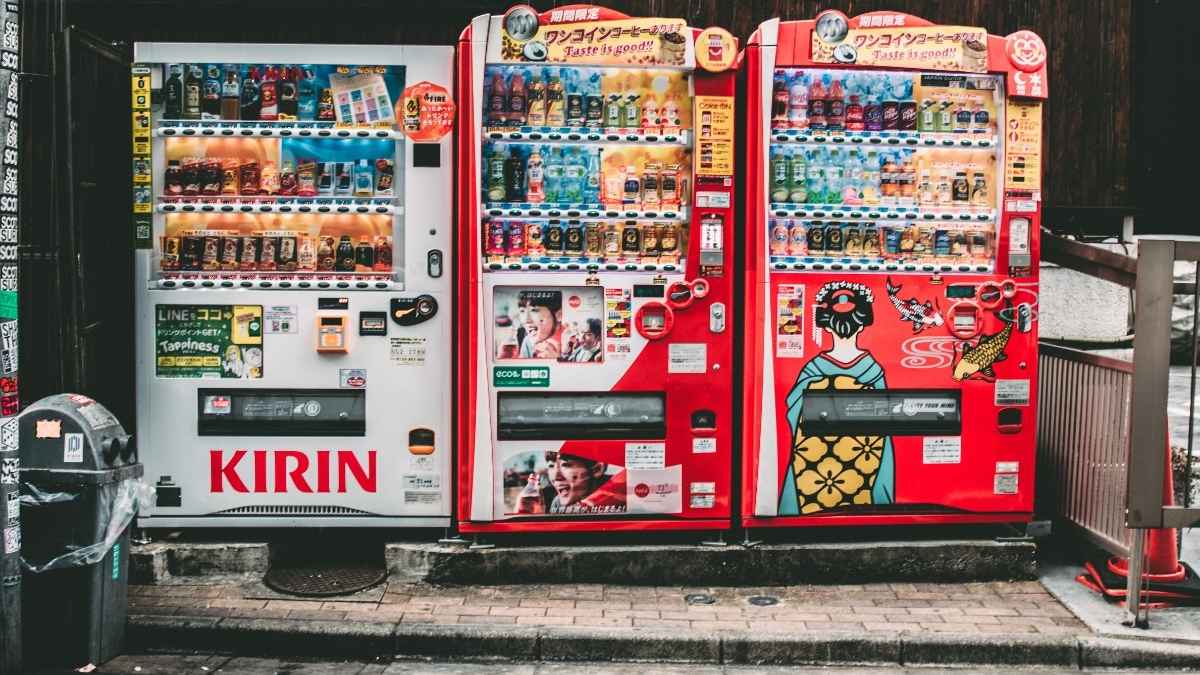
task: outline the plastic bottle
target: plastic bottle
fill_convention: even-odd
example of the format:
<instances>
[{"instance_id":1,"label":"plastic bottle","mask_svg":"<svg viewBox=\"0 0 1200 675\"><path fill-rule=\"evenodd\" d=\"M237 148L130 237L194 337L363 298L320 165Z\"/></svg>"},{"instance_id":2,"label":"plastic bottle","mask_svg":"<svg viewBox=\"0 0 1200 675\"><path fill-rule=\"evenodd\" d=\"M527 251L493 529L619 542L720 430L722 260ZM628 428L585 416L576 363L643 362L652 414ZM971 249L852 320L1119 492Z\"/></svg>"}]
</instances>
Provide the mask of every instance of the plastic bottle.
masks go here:
<instances>
[{"instance_id":1,"label":"plastic bottle","mask_svg":"<svg viewBox=\"0 0 1200 675\"><path fill-rule=\"evenodd\" d=\"M857 205L862 203L861 183L862 179L862 165L857 150L850 150L847 154L843 178L843 203L850 205Z\"/></svg>"},{"instance_id":2,"label":"plastic bottle","mask_svg":"<svg viewBox=\"0 0 1200 675\"><path fill-rule=\"evenodd\" d=\"M295 67L285 67L281 71L278 86L279 104L279 118L293 120L298 118L298 88L299 70Z\"/></svg>"},{"instance_id":3,"label":"plastic bottle","mask_svg":"<svg viewBox=\"0 0 1200 675\"><path fill-rule=\"evenodd\" d=\"M822 177L821 149L814 149L807 152L806 160L807 170L806 182L807 184L807 203L822 203L824 199L824 183Z\"/></svg>"},{"instance_id":4,"label":"plastic bottle","mask_svg":"<svg viewBox=\"0 0 1200 675\"><path fill-rule=\"evenodd\" d=\"M564 97L564 85L556 71L551 71L546 87L546 126L561 127L565 124Z\"/></svg>"},{"instance_id":5,"label":"plastic bottle","mask_svg":"<svg viewBox=\"0 0 1200 675\"><path fill-rule=\"evenodd\" d=\"M623 204L629 208L636 208L640 207L641 185L636 166L628 165L625 170L625 179L623 195Z\"/></svg>"},{"instance_id":6,"label":"plastic bottle","mask_svg":"<svg viewBox=\"0 0 1200 675\"><path fill-rule=\"evenodd\" d=\"M864 103L864 128L868 131L879 131L883 129L883 118L882 101L884 84L882 77L876 76L869 81L866 88L867 94Z\"/></svg>"},{"instance_id":7,"label":"plastic bottle","mask_svg":"<svg viewBox=\"0 0 1200 675\"><path fill-rule=\"evenodd\" d=\"M835 78L832 82L827 91L827 101L826 112L827 120L826 125L828 130L844 130L846 121L845 98L845 93L842 81Z\"/></svg>"},{"instance_id":8,"label":"plastic bottle","mask_svg":"<svg viewBox=\"0 0 1200 675\"><path fill-rule=\"evenodd\" d=\"M311 66L303 66L302 75L298 82L298 116L300 120L307 121L315 120L317 108L317 95L316 76Z\"/></svg>"},{"instance_id":9,"label":"plastic bottle","mask_svg":"<svg viewBox=\"0 0 1200 675\"><path fill-rule=\"evenodd\" d=\"M861 101L861 94L862 88L859 86L853 86L850 90L849 101L845 109L845 128L849 131L863 131L865 127L864 110Z\"/></svg>"},{"instance_id":10,"label":"plastic bottle","mask_svg":"<svg viewBox=\"0 0 1200 675\"><path fill-rule=\"evenodd\" d=\"M492 73L490 92L488 98L488 124L497 125L502 125L507 121L508 113L508 88L504 77L498 69Z\"/></svg>"},{"instance_id":11,"label":"plastic bottle","mask_svg":"<svg viewBox=\"0 0 1200 675\"><path fill-rule=\"evenodd\" d=\"M258 68L252 66L249 70L241 85L240 106L240 119L245 120L258 120L260 112L260 91L259 72Z\"/></svg>"},{"instance_id":12,"label":"plastic bottle","mask_svg":"<svg viewBox=\"0 0 1200 675\"><path fill-rule=\"evenodd\" d=\"M600 77L599 72L593 72L589 77L584 96L584 125L590 128L601 128L603 124L603 96L601 92Z\"/></svg>"},{"instance_id":13,"label":"plastic bottle","mask_svg":"<svg viewBox=\"0 0 1200 675\"><path fill-rule=\"evenodd\" d=\"M803 203L807 201L808 196L806 179L807 173L807 166L806 155L802 148L797 148L790 152L788 175L788 201L795 203Z\"/></svg>"},{"instance_id":14,"label":"plastic bottle","mask_svg":"<svg viewBox=\"0 0 1200 675\"><path fill-rule=\"evenodd\" d=\"M204 75L202 67L197 64L192 64L185 67L183 110L183 118L197 120L201 118L201 95Z\"/></svg>"},{"instance_id":15,"label":"plastic bottle","mask_svg":"<svg viewBox=\"0 0 1200 675\"><path fill-rule=\"evenodd\" d=\"M354 170L355 192L355 196L366 197L372 196L374 184L374 173L371 165L366 158L360 158L357 162Z\"/></svg>"},{"instance_id":16,"label":"plastic bottle","mask_svg":"<svg viewBox=\"0 0 1200 675\"><path fill-rule=\"evenodd\" d=\"M677 99L673 93L668 93L664 101L659 114L662 127L662 134L675 134L679 133L682 122L680 115L679 104Z\"/></svg>"},{"instance_id":17,"label":"plastic bottle","mask_svg":"<svg viewBox=\"0 0 1200 675\"><path fill-rule=\"evenodd\" d=\"M604 125L605 129L615 129L622 127L622 116L623 112L622 97L620 92L609 93L605 104Z\"/></svg>"},{"instance_id":18,"label":"plastic bottle","mask_svg":"<svg viewBox=\"0 0 1200 675\"><path fill-rule=\"evenodd\" d=\"M583 202L586 169L580 148L564 150L562 191L563 195L561 201L574 204Z\"/></svg>"},{"instance_id":19,"label":"plastic bottle","mask_svg":"<svg viewBox=\"0 0 1200 675\"><path fill-rule=\"evenodd\" d=\"M487 188L487 201L494 202L504 202L506 195L506 184L505 175L507 155L499 146L493 146L487 162L486 184Z\"/></svg>"},{"instance_id":20,"label":"plastic bottle","mask_svg":"<svg viewBox=\"0 0 1200 675\"><path fill-rule=\"evenodd\" d=\"M826 75L821 78L812 77L812 82L809 88L808 97L808 116L809 128L815 130L824 130L826 127L826 92L822 80Z\"/></svg>"},{"instance_id":21,"label":"plastic bottle","mask_svg":"<svg viewBox=\"0 0 1200 675\"><path fill-rule=\"evenodd\" d=\"M644 97L641 109L640 126L643 133L650 134L658 134L660 129L659 109L657 97L647 93Z\"/></svg>"},{"instance_id":22,"label":"plastic bottle","mask_svg":"<svg viewBox=\"0 0 1200 675\"><path fill-rule=\"evenodd\" d=\"M526 122L527 104L525 81L523 73L519 71L513 74L507 98L507 124L517 126L525 126Z\"/></svg>"},{"instance_id":23,"label":"plastic bottle","mask_svg":"<svg viewBox=\"0 0 1200 675\"><path fill-rule=\"evenodd\" d=\"M842 204L843 173L844 169L841 151L835 148L829 154L829 158L825 168L825 202L832 204Z\"/></svg>"},{"instance_id":24,"label":"plastic bottle","mask_svg":"<svg viewBox=\"0 0 1200 675\"><path fill-rule=\"evenodd\" d=\"M563 201L560 196L563 174L562 158L558 148L547 149L543 146L543 154L545 158L544 183L545 202L556 203Z\"/></svg>"},{"instance_id":25,"label":"plastic bottle","mask_svg":"<svg viewBox=\"0 0 1200 675\"><path fill-rule=\"evenodd\" d=\"M278 119L278 72L276 67L272 66L266 69L260 87L260 94L261 106L259 112L259 119L270 121Z\"/></svg>"},{"instance_id":26,"label":"plastic bottle","mask_svg":"<svg viewBox=\"0 0 1200 675\"><path fill-rule=\"evenodd\" d=\"M630 129L635 129L639 127L641 119L641 110L638 101L640 94L630 91L625 93L624 98L622 121L622 127Z\"/></svg>"},{"instance_id":27,"label":"plastic bottle","mask_svg":"<svg viewBox=\"0 0 1200 675\"><path fill-rule=\"evenodd\" d=\"M577 71L568 71L562 76L564 88L566 92L565 115L565 125L576 128L584 126L585 114L584 96L577 75Z\"/></svg>"},{"instance_id":28,"label":"plastic bottle","mask_svg":"<svg viewBox=\"0 0 1200 675\"><path fill-rule=\"evenodd\" d=\"M583 202L590 204L596 204L600 202L601 177L599 157L599 152L589 148L584 150L584 169Z\"/></svg>"},{"instance_id":29,"label":"plastic bottle","mask_svg":"<svg viewBox=\"0 0 1200 675\"><path fill-rule=\"evenodd\" d=\"M238 69L233 64L226 64L224 72L224 79L221 86L220 115L222 120L238 120L240 113L240 86Z\"/></svg>"},{"instance_id":30,"label":"plastic bottle","mask_svg":"<svg viewBox=\"0 0 1200 675\"><path fill-rule=\"evenodd\" d=\"M505 163L506 201L513 202L525 202L526 172L526 161L524 156L517 147L513 147Z\"/></svg>"},{"instance_id":31,"label":"plastic bottle","mask_svg":"<svg viewBox=\"0 0 1200 675\"><path fill-rule=\"evenodd\" d=\"M546 126L546 83L534 73L530 79L527 96L527 105L526 124L533 127Z\"/></svg>"},{"instance_id":32,"label":"plastic bottle","mask_svg":"<svg viewBox=\"0 0 1200 675\"><path fill-rule=\"evenodd\" d=\"M881 167L879 155L874 151L869 151L866 158L863 162L863 174L861 186L864 204L872 205L880 204L881 199Z\"/></svg>"},{"instance_id":33,"label":"plastic bottle","mask_svg":"<svg viewBox=\"0 0 1200 675\"><path fill-rule=\"evenodd\" d=\"M906 205L913 205L916 195L916 169L914 159L915 152L910 151L906 151L902 153L899 169L900 176L899 185L899 197L902 203Z\"/></svg>"},{"instance_id":34,"label":"plastic bottle","mask_svg":"<svg viewBox=\"0 0 1200 675\"><path fill-rule=\"evenodd\" d=\"M902 131L914 131L917 127L917 104L913 97L913 83L911 79L902 80L899 104L899 129Z\"/></svg>"},{"instance_id":35,"label":"plastic bottle","mask_svg":"<svg viewBox=\"0 0 1200 675\"><path fill-rule=\"evenodd\" d=\"M782 203L788 201L789 197L788 181L790 172L788 158L783 148L778 146L772 146L771 151L770 163L771 177L771 184L770 201L774 203Z\"/></svg>"},{"instance_id":36,"label":"plastic bottle","mask_svg":"<svg viewBox=\"0 0 1200 675\"><path fill-rule=\"evenodd\" d=\"M807 129L809 124L808 99L809 101L808 77L797 74L793 79L789 89L787 107L787 126L796 129Z\"/></svg>"},{"instance_id":37,"label":"plastic bottle","mask_svg":"<svg viewBox=\"0 0 1200 675\"><path fill-rule=\"evenodd\" d=\"M789 235L789 219L777 218L771 221L770 240L770 254L774 256L782 256L788 254Z\"/></svg>"},{"instance_id":38,"label":"plastic bottle","mask_svg":"<svg viewBox=\"0 0 1200 675\"><path fill-rule=\"evenodd\" d=\"M216 120L221 118L222 74L220 66L213 64L208 64L205 68L202 88L201 119Z\"/></svg>"},{"instance_id":39,"label":"plastic bottle","mask_svg":"<svg viewBox=\"0 0 1200 675\"><path fill-rule=\"evenodd\" d=\"M163 86L164 96L164 118L172 120L183 119L184 86L183 81L183 66L179 64L171 64L168 69L169 75Z\"/></svg>"},{"instance_id":40,"label":"plastic bottle","mask_svg":"<svg viewBox=\"0 0 1200 675\"><path fill-rule=\"evenodd\" d=\"M782 70L776 70L773 77L772 94L772 114L771 123L773 128L783 128L789 126L789 96L786 72Z\"/></svg>"},{"instance_id":41,"label":"plastic bottle","mask_svg":"<svg viewBox=\"0 0 1200 675\"><path fill-rule=\"evenodd\" d=\"M543 203L546 199L544 188L544 162L538 146L532 146L525 170L526 184L525 201L531 203Z\"/></svg>"},{"instance_id":42,"label":"plastic bottle","mask_svg":"<svg viewBox=\"0 0 1200 675\"><path fill-rule=\"evenodd\" d=\"M882 103L883 127L884 130L899 130L899 103L895 89L895 82L889 78L886 81Z\"/></svg>"}]
</instances>

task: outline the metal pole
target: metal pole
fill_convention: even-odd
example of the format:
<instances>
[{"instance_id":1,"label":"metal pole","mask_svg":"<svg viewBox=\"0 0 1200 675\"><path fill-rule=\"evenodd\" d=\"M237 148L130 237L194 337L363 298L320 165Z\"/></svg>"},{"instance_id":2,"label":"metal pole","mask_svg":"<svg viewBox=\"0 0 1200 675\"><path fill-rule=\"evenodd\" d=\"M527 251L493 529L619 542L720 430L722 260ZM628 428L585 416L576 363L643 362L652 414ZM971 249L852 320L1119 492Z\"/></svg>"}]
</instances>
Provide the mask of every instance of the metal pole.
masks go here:
<instances>
[{"instance_id":1,"label":"metal pole","mask_svg":"<svg viewBox=\"0 0 1200 675\"><path fill-rule=\"evenodd\" d=\"M1141 605L1143 581L1143 561L1145 553L1145 542L1147 530L1143 529L1133 529L1131 547L1129 558L1126 605L1126 618L1123 625L1141 628L1148 628L1148 607L1144 618L1141 614Z\"/></svg>"}]
</instances>

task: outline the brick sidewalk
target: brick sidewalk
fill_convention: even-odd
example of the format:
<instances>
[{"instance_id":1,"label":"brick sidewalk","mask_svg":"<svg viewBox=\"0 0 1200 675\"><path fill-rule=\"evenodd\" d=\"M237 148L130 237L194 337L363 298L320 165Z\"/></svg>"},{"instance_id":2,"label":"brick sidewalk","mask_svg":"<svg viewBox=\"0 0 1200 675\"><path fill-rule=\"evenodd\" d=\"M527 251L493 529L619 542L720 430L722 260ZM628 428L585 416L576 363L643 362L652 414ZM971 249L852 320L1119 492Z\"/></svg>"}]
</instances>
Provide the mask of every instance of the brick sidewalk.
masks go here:
<instances>
[{"instance_id":1,"label":"brick sidewalk","mask_svg":"<svg viewBox=\"0 0 1200 675\"><path fill-rule=\"evenodd\" d=\"M364 602L248 599L241 583L138 585L130 586L130 614L152 615L226 617L258 619L341 620L411 624L461 625L484 624L596 627L615 629L653 628L676 631L709 631L723 629L793 633L822 631L867 634L971 633L1087 636L1090 631L1036 581L951 584L883 584L733 588L640 587L590 584L446 587L389 583L381 602ZM692 593L709 593L718 600L713 605L688 605L683 596ZM776 606L749 605L749 596L768 595L778 598Z\"/></svg>"}]
</instances>

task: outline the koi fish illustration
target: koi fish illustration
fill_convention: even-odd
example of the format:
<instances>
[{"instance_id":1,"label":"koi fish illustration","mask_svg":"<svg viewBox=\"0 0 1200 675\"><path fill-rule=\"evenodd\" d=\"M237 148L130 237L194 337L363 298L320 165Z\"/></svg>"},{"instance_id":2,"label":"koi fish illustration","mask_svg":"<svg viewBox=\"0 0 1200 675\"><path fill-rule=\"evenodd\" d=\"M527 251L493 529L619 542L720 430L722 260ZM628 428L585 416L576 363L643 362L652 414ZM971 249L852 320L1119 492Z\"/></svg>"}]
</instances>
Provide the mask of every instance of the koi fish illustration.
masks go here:
<instances>
[{"instance_id":1,"label":"koi fish illustration","mask_svg":"<svg viewBox=\"0 0 1200 675\"><path fill-rule=\"evenodd\" d=\"M897 296L902 286L894 285L889 276L886 280L886 289L889 299L898 312L902 321L912 323L913 334L918 334L926 328L944 325L944 320L935 304L931 301L920 302L916 298L902 299Z\"/></svg>"},{"instance_id":2,"label":"koi fish illustration","mask_svg":"<svg viewBox=\"0 0 1200 675\"><path fill-rule=\"evenodd\" d=\"M1003 329L991 335L983 335L973 347L967 342L962 343L959 359L954 365L952 377L956 381L962 381L977 376L990 382L996 378L993 369L994 364L1007 358L1004 351L1009 341L1013 327L1013 322L1005 320Z\"/></svg>"}]
</instances>

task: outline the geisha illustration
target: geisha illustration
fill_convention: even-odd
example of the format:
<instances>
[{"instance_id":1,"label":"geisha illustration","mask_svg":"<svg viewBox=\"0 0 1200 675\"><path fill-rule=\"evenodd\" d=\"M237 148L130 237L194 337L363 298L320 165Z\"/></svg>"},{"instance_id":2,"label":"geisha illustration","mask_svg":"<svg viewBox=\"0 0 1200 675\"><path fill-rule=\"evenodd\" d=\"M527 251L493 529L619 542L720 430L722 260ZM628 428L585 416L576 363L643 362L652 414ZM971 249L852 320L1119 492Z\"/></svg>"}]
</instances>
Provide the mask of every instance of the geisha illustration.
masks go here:
<instances>
[{"instance_id":1,"label":"geisha illustration","mask_svg":"<svg viewBox=\"0 0 1200 675\"><path fill-rule=\"evenodd\" d=\"M786 398L787 416L793 440L791 459L783 481L779 515L805 515L845 507L891 504L894 499L894 463L890 436L831 436L809 435L804 432L804 398L810 390L886 389L884 370L871 354L858 346L858 335L873 322L872 293L864 284L836 280L822 286L814 298L814 318L816 327L831 333L833 345L829 350L819 353L806 363Z\"/></svg>"}]
</instances>

